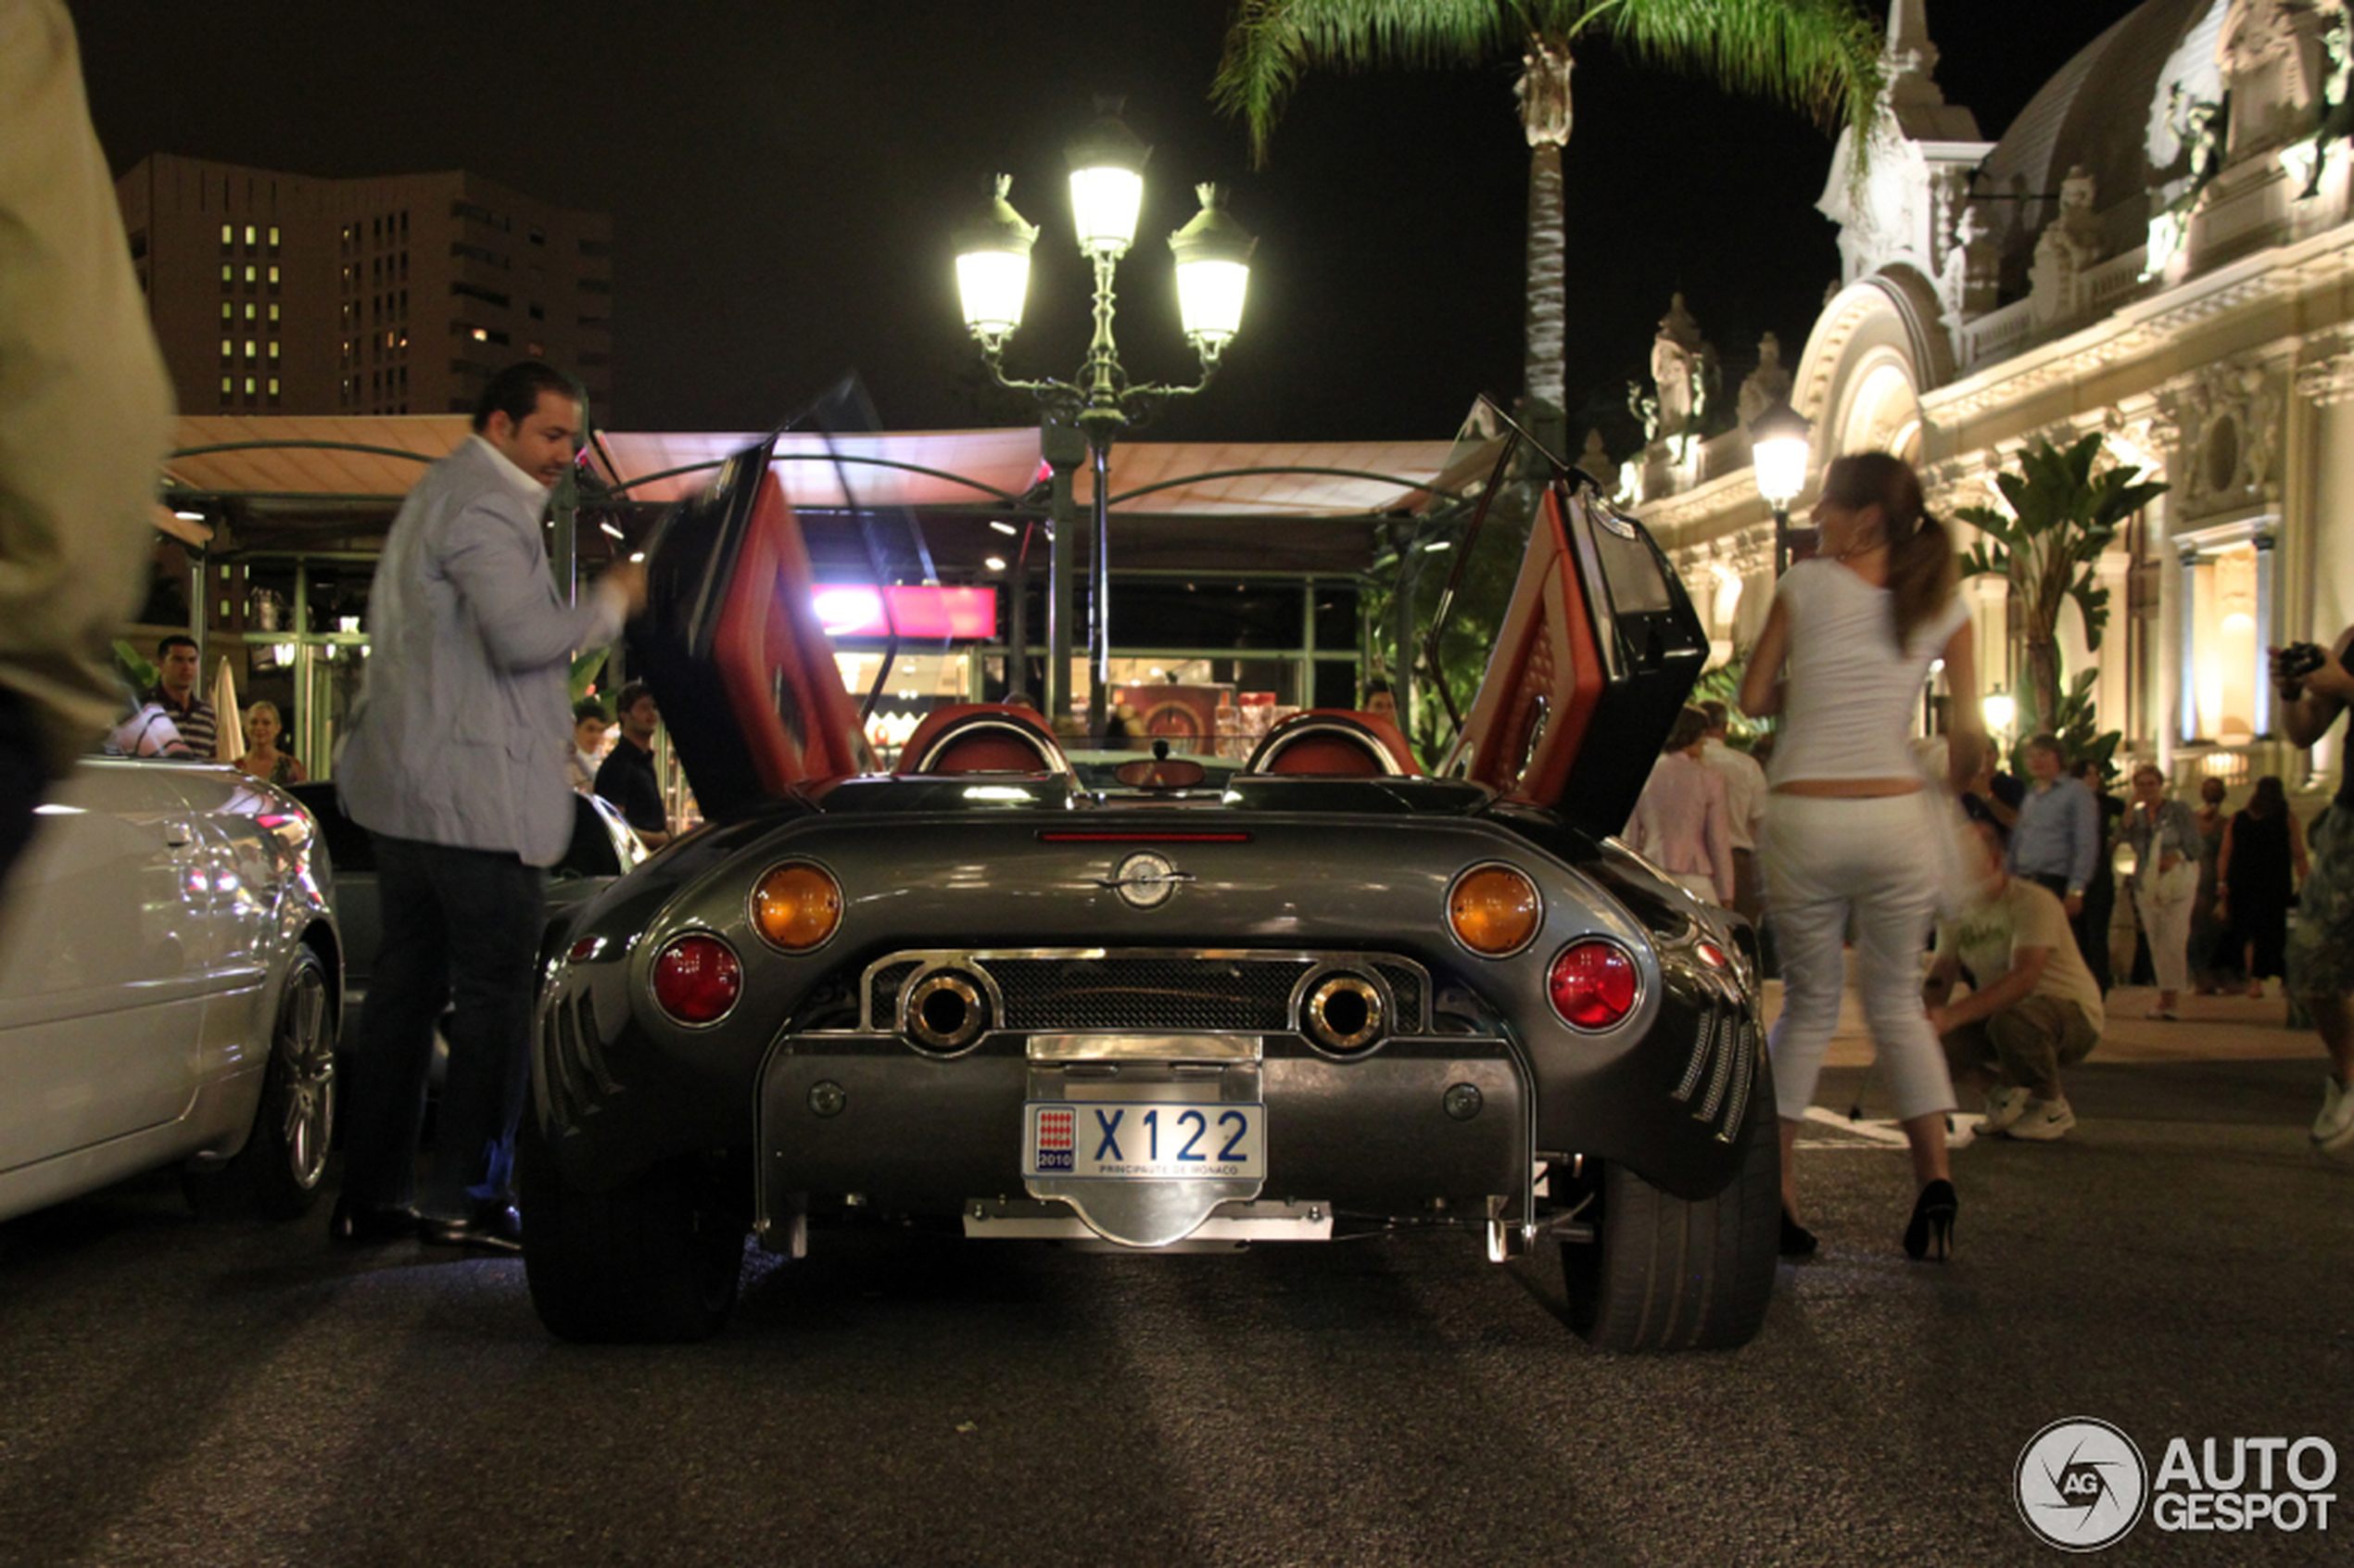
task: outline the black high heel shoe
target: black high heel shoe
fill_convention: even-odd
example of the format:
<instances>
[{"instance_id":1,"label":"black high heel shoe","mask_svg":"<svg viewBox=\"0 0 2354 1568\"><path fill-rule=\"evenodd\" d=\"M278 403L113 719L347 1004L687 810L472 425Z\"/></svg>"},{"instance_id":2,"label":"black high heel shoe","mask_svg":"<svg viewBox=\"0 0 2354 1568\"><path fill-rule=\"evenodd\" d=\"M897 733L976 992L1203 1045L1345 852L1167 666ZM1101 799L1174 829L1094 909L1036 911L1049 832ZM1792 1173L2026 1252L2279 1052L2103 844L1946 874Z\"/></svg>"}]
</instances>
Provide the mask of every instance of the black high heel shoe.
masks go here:
<instances>
[{"instance_id":1,"label":"black high heel shoe","mask_svg":"<svg viewBox=\"0 0 2354 1568\"><path fill-rule=\"evenodd\" d=\"M1811 1256L1817 1250L1818 1241L1815 1233L1796 1221L1788 1208L1781 1209L1778 1252L1780 1256L1790 1258Z\"/></svg>"},{"instance_id":2,"label":"black high heel shoe","mask_svg":"<svg viewBox=\"0 0 2354 1568\"><path fill-rule=\"evenodd\" d=\"M1924 1184L1918 1195L1915 1208L1903 1235L1903 1246L1908 1258L1917 1261L1929 1258L1933 1242L1935 1259L1942 1262L1948 1259L1952 1249L1952 1232L1958 1207L1958 1195L1950 1182L1940 1178Z\"/></svg>"}]
</instances>

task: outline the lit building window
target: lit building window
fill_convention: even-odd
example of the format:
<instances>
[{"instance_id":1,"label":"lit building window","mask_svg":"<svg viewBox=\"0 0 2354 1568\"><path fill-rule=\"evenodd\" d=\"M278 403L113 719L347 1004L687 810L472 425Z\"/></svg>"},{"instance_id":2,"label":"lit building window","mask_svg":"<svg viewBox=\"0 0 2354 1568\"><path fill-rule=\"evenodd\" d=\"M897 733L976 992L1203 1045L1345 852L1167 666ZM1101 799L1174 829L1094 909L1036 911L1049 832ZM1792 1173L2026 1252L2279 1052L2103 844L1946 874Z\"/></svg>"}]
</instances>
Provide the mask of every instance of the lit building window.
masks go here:
<instances>
[{"instance_id":1,"label":"lit building window","mask_svg":"<svg viewBox=\"0 0 2354 1568\"><path fill-rule=\"evenodd\" d=\"M257 341L251 338L247 338L244 344L244 353L247 358L254 358L258 351Z\"/></svg>"},{"instance_id":2,"label":"lit building window","mask_svg":"<svg viewBox=\"0 0 2354 1568\"><path fill-rule=\"evenodd\" d=\"M281 307L277 302L272 302L268 308L268 319L272 322L277 322L280 319Z\"/></svg>"},{"instance_id":3,"label":"lit building window","mask_svg":"<svg viewBox=\"0 0 2354 1568\"><path fill-rule=\"evenodd\" d=\"M234 377L223 376L221 383L221 395L224 399L230 398L234 392Z\"/></svg>"},{"instance_id":4,"label":"lit building window","mask_svg":"<svg viewBox=\"0 0 2354 1568\"><path fill-rule=\"evenodd\" d=\"M248 321L253 321L256 317L256 306L251 302L247 302L244 307L244 318Z\"/></svg>"},{"instance_id":5,"label":"lit building window","mask_svg":"<svg viewBox=\"0 0 2354 1568\"><path fill-rule=\"evenodd\" d=\"M256 243L258 235L256 226L249 224L245 227L244 234L244 242L247 247L250 247Z\"/></svg>"},{"instance_id":6,"label":"lit building window","mask_svg":"<svg viewBox=\"0 0 2354 1568\"><path fill-rule=\"evenodd\" d=\"M267 281L273 288L281 283L281 268L276 265L272 265L268 269Z\"/></svg>"},{"instance_id":7,"label":"lit building window","mask_svg":"<svg viewBox=\"0 0 2354 1568\"><path fill-rule=\"evenodd\" d=\"M222 321L227 322L234 318L234 305L228 301L223 301L221 308Z\"/></svg>"},{"instance_id":8,"label":"lit building window","mask_svg":"<svg viewBox=\"0 0 2354 1568\"><path fill-rule=\"evenodd\" d=\"M227 338L223 338L221 343L221 353L223 358L234 357L234 340Z\"/></svg>"},{"instance_id":9,"label":"lit building window","mask_svg":"<svg viewBox=\"0 0 2354 1568\"><path fill-rule=\"evenodd\" d=\"M281 232L279 227L273 225L269 228L267 234L267 243L271 247L275 248L281 244Z\"/></svg>"},{"instance_id":10,"label":"lit building window","mask_svg":"<svg viewBox=\"0 0 2354 1568\"><path fill-rule=\"evenodd\" d=\"M234 226L225 223L221 226L220 239L221 243L224 247L232 245L234 241Z\"/></svg>"},{"instance_id":11,"label":"lit building window","mask_svg":"<svg viewBox=\"0 0 2354 1568\"><path fill-rule=\"evenodd\" d=\"M272 377L267 380L267 395L274 399L279 396L280 385L278 378Z\"/></svg>"},{"instance_id":12,"label":"lit building window","mask_svg":"<svg viewBox=\"0 0 2354 1568\"><path fill-rule=\"evenodd\" d=\"M255 282L258 274L255 265L248 264L244 267L244 281L249 285Z\"/></svg>"},{"instance_id":13,"label":"lit building window","mask_svg":"<svg viewBox=\"0 0 2354 1568\"><path fill-rule=\"evenodd\" d=\"M223 263L221 272L221 280L224 287L234 282L234 266Z\"/></svg>"},{"instance_id":14,"label":"lit building window","mask_svg":"<svg viewBox=\"0 0 2354 1568\"><path fill-rule=\"evenodd\" d=\"M268 343L268 358L274 361L280 358L281 343L273 339Z\"/></svg>"},{"instance_id":15,"label":"lit building window","mask_svg":"<svg viewBox=\"0 0 2354 1568\"><path fill-rule=\"evenodd\" d=\"M246 396L250 397L256 392L258 379L250 376L244 379L244 392Z\"/></svg>"}]
</instances>

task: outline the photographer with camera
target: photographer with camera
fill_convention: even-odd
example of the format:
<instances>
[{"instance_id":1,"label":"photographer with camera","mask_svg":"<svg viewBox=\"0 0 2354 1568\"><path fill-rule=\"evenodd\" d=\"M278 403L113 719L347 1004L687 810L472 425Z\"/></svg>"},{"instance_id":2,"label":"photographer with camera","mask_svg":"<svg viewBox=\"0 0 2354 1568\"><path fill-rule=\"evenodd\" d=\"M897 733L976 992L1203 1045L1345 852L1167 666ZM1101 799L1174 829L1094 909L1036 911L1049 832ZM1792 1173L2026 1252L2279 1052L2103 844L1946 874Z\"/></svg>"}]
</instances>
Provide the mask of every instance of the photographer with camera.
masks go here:
<instances>
[{"instance_id":1,"label":"photographer with camera","mask_svg":"<svg viewBox=\"0 0 2354 1568\"><path fill-rule=\"evenodd\" d=\"M2287 986L2310 1012L2332 1060L2333 1075L2325 1081L2323 1104L2310 1134L2317 1151L2342 1158L2354 1158L2354 778L2343 768L2336 796L2312 824L2309 833L2310 867L2300 899L2299 919L2289 936L2286 953ZM2302 748L2315 745L2354 701L2354 626L2348 626L2327 652L2309 642L2272 650L2272 673L2282 704L2284 726L2293 744Z\"/></svg>"}]
</instances>

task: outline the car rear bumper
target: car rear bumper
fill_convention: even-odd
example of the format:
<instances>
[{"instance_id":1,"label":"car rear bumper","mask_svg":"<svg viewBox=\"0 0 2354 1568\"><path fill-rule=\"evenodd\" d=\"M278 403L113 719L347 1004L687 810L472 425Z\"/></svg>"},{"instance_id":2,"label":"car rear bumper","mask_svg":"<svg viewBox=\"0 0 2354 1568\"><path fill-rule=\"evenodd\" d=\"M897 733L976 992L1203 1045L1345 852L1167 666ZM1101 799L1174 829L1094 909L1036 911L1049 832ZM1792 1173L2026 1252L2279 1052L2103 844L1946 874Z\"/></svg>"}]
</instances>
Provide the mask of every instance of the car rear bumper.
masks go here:
<instances>
[{"instance_id":1,"label":"car rear bumper","mask_svg":"<svg viewBox=\"0 0 2354 1568\"><path fill-rule=\"evenodd\" d=\"M1026 1034L999 1031L950 1058L923 1054L896 1034L797 1034L779 1041L762 1069L758 1090L758 1227L779 1249L811 1205L847 1203L880 1213L966 1217L969 1234L1024 1234L988 1224L1004 1214L1068 1212L1104 1238L1133 1246L1163 1246L1272 1205L1302 1216L1493 1217L1525 1201L1531 1163L1527 1076L1505 1040L1461 1035L1393 1037L1358 1056L1340 1058L1290 1034ZM1142 1108L1166 1100L1263 1106L1264 1158L1247 1177L1068 1181L1025 1172L1029 1106L1119 1100Z\"/></svg>"}]
</instances>

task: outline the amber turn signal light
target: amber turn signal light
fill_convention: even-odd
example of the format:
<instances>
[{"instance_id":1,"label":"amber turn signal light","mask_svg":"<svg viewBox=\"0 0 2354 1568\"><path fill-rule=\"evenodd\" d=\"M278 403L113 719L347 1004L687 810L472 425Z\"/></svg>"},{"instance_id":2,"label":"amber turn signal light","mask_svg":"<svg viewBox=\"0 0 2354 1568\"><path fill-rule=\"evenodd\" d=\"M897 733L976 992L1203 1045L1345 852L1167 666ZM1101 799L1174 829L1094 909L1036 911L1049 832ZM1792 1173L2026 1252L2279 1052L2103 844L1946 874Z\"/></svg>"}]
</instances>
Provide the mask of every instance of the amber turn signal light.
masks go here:
<instances>
[{"instance_id":1,"label":"amber turn signal light","mask_svg":"<svg viewBox=\"0 0 2354 1568\"><path fill-rule=\"evenodd\" d=\"M1533 941L1542 918L1542 903L1535 884L1524 873L1504 865L1489 865L1474 868L1457 879L1449 894L1448 912L1451 930L1465 946L1486 957L1501 957L1518 951Z\"/></svg>"},{"instance_id":2,"label":"amber turn signal light","mask_svg":"<svg viewBox=\"0 0 2354 1568\"><path fill-rule=\"evenodd\" d=\"M842 919L842 901L840 887L830 874L814 864L790 861L765 873L754 889L752 904L753 925L764 940L777 949L790 953L806 952L823 944L834 932Z\"/></svg>"}]
</instances>

